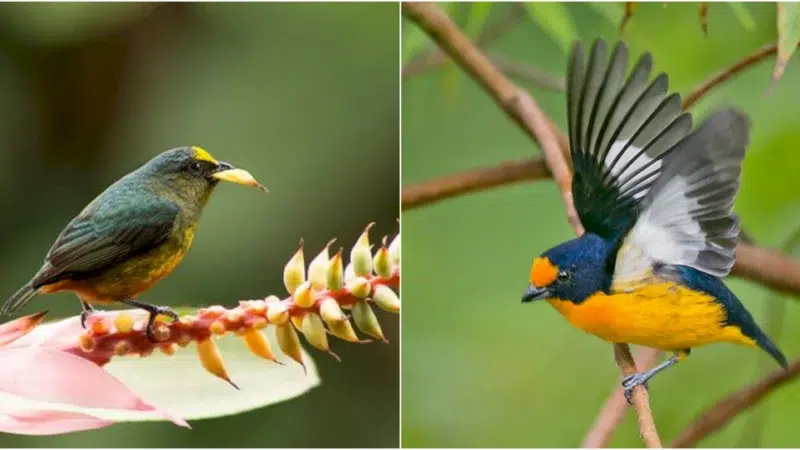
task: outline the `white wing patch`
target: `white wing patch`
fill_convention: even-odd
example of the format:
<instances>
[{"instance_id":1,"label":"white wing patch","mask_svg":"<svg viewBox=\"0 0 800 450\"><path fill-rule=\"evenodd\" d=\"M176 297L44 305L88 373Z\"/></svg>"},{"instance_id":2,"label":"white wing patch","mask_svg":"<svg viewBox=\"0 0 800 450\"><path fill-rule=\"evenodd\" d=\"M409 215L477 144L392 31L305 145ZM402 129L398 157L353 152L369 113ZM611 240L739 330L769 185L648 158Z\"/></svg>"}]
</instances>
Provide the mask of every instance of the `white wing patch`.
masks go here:
<instances>
[{"instance_id":1,"label":"white wing patch","mask_svg":"<svg viewBox=\"0 0 800 450\"><path fill-rule=\"evenodd\" d=\"M642 181L658 173L663 163L661 160L655 160L646 152L640 155L642 149L633 145L628 145L629 140L623 141L615 141L610 148L604 160L604 165L610 173L616 179L621 181L618 187L622 190L628 187L637 185ZM645 196L648 190L643 190L632 195L634 198L639 199Z\"/></svg>"},{"instance_id":2,"label":"white wing patch","mask_svg":"<svg viewBox=\"0 0 800 450\"><path fill-rule=\"evenodd\" d=\"M738 219L731 210L738 190L747 138L747 122L744 116L732 110L723 110L705 121L697 131L682 141L672 154L663 160L663 170L643 202L644 210L627 236L617 256L614 279L614 284L621 288L638 282L651 273L655 263L689 266L718 277L727 276L733 264L739 229Z\"/></svg>"}]
</instances>

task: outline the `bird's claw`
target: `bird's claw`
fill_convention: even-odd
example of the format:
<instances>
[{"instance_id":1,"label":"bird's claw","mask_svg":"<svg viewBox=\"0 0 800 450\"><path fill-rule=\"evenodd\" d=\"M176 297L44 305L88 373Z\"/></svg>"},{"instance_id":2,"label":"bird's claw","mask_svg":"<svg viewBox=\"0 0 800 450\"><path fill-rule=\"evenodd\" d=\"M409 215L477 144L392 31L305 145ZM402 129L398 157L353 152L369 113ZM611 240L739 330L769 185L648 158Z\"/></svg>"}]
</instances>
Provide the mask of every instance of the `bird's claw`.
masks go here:
<instances>
[{"instance_id":1,"label":"bird's claw","mask_svg":"<svg viewBox=\"0 0 800 450\"><path fill-rule=\"evenodd\" d=\"M155 315L164 315L169 317L175 321L178 321L180 318L178 314L175 311L168 307L164 306L156 306L155 309Z\"/></svg>"},{"instance_id":2,"label":"bird's claw","mask_svg":"<svg viewBox=\"0 0 800 450\"><path fill-rule=\"evenodd\" d=\"M86 329L86 322L89 317L96 311L89 303L83 302L82 305L83 309L80 317L80 321L82 328Z\"/></svg>"},{"instance_id":3,"label":"bird's claw","mask_svg":"<svg viewBox=\"0 0 800 450\"><path fill-rule=\"evenodd\" d=\"M633 389L638 386L642 386L646 389L648 389L648 381L649 377L644 374L636 373L625 377L622 382L622 385L625 390L624 393L626 399L629 404L632 404L632 397Z\"/></svg>"},{"instance_id":4,"label":"bird's claw","mask_svg":"<svg viewBox=\"0 0 800 450\"><path fill-rule=\"evenodd\" d=\"M150 312L150 316L147 324L146 333L147 339L156 344L159 340L155 335L155 331L156 319L159 315L163 315L167 316L171 318L175 321L179 321L179 315L174 311L170 308L165 306L153 306L153 308Z\"/></svg>"},{"instance_id":5,"label":"bird's claw","mask_svg":"<svg viewBox=\"0 0 800 450\"><path fill-rule=\"evenodd\" d=\"M83 329L86 329L86 320L92 315L93 311L89 310L84 310L80 315L80 322Z\"/></svg>"}]
</instances>

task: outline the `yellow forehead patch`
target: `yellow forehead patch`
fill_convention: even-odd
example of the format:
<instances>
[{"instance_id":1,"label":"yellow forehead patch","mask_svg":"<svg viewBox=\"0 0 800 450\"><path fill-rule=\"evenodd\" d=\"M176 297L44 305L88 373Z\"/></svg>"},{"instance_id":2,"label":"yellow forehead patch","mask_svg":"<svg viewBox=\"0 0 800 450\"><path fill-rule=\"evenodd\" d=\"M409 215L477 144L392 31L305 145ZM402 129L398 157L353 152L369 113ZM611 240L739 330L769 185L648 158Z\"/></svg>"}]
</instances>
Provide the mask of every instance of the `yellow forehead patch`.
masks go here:
<instances>
[{"instance_id":1,"label":"yellow forehead patch","mask_svg":"<svg viewBox=\"0 0 800 450\"><path fill-rule=\"evenodd\" d=\"M548 258L544 257L537 257L533 263L530 272L530 283L536 287L542 288L550 285L556 279L558 272L558 268L552 264Z\"/></svg>"},{"instance_id":2,"label":"yellow forehead patch","mask_svg":"<svg viewBox=\"0 0 800 450\"><path fill-rule=\"evenodd\" d=\"M192 146L191 149L194 154L194 158L199 161L205 161L216 165L219 162L213 157L205 149L196 146Z\"/></svg>"}]
</instances>

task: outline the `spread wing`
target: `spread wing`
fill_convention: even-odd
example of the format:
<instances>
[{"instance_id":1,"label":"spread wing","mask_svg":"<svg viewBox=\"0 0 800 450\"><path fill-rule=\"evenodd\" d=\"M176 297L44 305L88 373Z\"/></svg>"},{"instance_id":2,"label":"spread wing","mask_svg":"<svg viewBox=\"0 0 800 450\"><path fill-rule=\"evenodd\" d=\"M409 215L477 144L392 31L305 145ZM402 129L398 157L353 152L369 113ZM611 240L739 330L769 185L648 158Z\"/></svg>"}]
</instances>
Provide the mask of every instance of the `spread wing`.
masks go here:
<instances>
[{"instance_id":1,"label":"spread wing","mask_svg":"<svg viewBox=\"0 0 800 450\"><path fill-rule=\"evenodd\" d=\"M739 188L742 166L748 139L749 122L744 114L731 109L725 109L713 114L693 133L686 138L664 161L663 171L644 201L642 214L626 238L618 255L613 282L618 285L637 281L659 264L687 266L717 277L723 277L729 273L734 263L739 227L738 217L731 211Z\"/></svg>"},{"instance_id":2,"label":"spread wing","mask_svg":"<svg viewBox=\"0 0 800 450\"><path fill-rule=\"evenodd\" d=\"M147 195L139 199L127 197L110 201L101 197L91 204L65 228L49 251L42 269L32 281L35 288L69 278L76 279L108 269L132 256L152 248L164 242L170 235L179 211L175 204L157 198L151 195Z\"/></svg>"},{"instance_id":3,"label":"spread wing","mask_svg":"<svg viewBox=\"0 0 800 450\"><path fill-rule=\"evenodd\" d=\"M587 62L584 61L584 51L580 42L575 45L568 68L567 102L569 135L574 171L572 188L575 205L585 229L606 238L622 237L633 225L639 210L639 203L661 171L663 157L691 130L691 115L682 112L679 94L668 94L668 77L662 73L648 83L652 66L652 59L649 53L643 54L627 77L628 49L622 42L614 47L609 60L606 43L598 39L593 45Z\"/></svg>"}]
</instances>

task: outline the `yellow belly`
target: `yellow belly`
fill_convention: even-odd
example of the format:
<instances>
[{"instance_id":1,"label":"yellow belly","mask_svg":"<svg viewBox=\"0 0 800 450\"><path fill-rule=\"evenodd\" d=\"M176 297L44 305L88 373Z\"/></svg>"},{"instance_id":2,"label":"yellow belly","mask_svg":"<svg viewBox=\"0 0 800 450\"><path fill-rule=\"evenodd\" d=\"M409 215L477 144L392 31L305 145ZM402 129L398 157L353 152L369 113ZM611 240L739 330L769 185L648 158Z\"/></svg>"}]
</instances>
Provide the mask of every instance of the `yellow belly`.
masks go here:
<instances>
[{"instance_id":1,"label":"yellow belly","mask_svg":"<svg viewBox=\"0 0 800 450\"><path fill-rule=\"evenodd\" d=\"M140 294L148 290L159 281L170 274L182 261L192 242L194 234L194 228L187 230L182 240L178 239L168 241L158 247L115 266L93 278L78 280L64 280L42 288L42 293L51 293L63 291L73 291L83 300L90 303L106 303L134 298Z\"/></svg>"},{"instance_id":2,"label":"yellow belly","mask_svg":"<svg viewBox=\"0 0 800 450\"><path fill-rule=\"evenodd\" d=\"M645 286L632 292L608 294L599 293L592 295L580 304L558 299L547 300L576 327L610 342L636 344L669 351L691 348L710 343L725 341L754 347L754 341L743 334L737 326L725 325L726 314L722 304L705 294L674 283L661 282Z\"/></svg>"}]
</instances>

